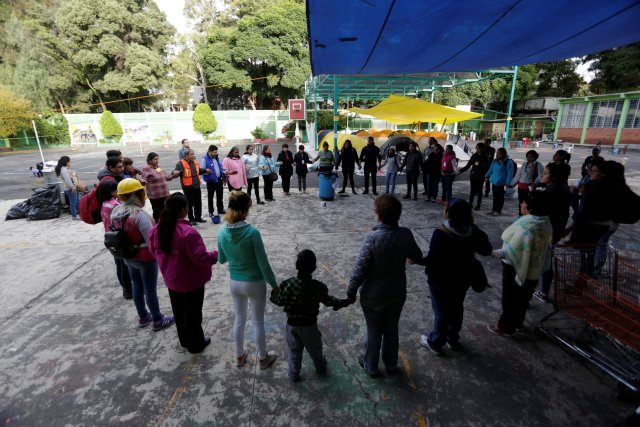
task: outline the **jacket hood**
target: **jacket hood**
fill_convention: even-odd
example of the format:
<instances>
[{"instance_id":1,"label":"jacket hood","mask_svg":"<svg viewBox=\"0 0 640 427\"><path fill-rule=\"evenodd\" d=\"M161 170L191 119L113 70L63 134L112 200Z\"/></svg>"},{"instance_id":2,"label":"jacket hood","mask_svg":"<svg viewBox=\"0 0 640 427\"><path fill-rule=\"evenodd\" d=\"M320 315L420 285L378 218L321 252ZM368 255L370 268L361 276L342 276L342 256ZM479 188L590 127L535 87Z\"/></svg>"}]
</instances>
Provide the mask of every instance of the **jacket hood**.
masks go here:
<instances>
[{"instance_id":1,"label":"jacket hood","mask_svg":"<svg viewBox=\"0 0 640 427\"><path fill-rule=\"evenodd\" d=\"M449 220L445 220L443 224L444 227L451 232L457 236L467 238L465 237L470 237L472 233L472 226L470 225L465 227L455 228L450 225Z\"/></svg>"},{"instance_id":2,"label":"jacket hood","mask_svg":"<svg viewBox=\"0 0 640 427\"><path fill-rule=\"evenodd\" d=\"M225 223L224 226L228 232L231 240L235 242L239 241L246 237L251 231L250 224L244 221L240 221L232 224L228 223Z\"/></svg>"}]
</instances>

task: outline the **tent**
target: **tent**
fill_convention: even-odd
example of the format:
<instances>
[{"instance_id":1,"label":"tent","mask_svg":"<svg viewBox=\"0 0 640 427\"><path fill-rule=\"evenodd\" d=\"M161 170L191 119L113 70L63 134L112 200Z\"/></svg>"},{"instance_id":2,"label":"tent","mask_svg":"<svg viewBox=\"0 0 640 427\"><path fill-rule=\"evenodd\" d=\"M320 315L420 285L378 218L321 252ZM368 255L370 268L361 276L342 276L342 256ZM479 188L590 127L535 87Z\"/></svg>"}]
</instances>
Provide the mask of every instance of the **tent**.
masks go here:
<instances>
[{"instance_id":1,"label":"tent","mask_svg":"<svg viewBox=\"0 0 640 427\"><path fill-rule=\"evenodd\" d=\"M330 74L413 74L417 73L485 70L490 68L546 62L581 56L640 41L640 2L636 0L597 0L567 1L547 0L525 1L466 0L434 2L430 1L398 0L307 0L308 37L313 75Z\"/></svg>"},{"instance_id":2,"label":"tent","mask_svg":"<svg viewBox=\"0 0 640 427\"><path fill-rule=\"evenodd\" d=\"M445 106L428 102L414 98L396 95L391 95L373 108L365 109L354 107L349 109L349 111L372 116L397 124L408 124L420 122L429 122L443 124L467 120L483 116L481 114L468 112Z\"/></svg>"},{"instance_id":3,"label":"tent","mask_svg":"<svg viewBox=\"0 0 640 427\"><path fill-rule=\"evenodd\" d=\"M342 147L346 139L350 140L354 148L359 151L366 146L366 140L359 136L351 134L345 133L338 133L338 142L337 147L339 151ZM333 151L334 141L334 136L333 131L322 131L319 135L319 147L322 147L323 143L326 142L329 144L329 149Z\"/></svg>"}]
</instances>

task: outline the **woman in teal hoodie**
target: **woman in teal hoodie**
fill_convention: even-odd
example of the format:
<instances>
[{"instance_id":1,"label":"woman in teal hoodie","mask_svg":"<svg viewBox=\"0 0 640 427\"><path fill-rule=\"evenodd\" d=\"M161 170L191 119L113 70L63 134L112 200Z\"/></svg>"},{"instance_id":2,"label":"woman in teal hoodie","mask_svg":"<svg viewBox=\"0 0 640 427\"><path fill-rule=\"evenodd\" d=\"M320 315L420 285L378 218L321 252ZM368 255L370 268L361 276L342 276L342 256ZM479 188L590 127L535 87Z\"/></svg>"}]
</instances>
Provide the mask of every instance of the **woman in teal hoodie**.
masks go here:
<instances>
[{"instance_id":1,"label":"woman in teal hoodie","mask_svg":"<svg viewBox=\"0 0 640 427\"><path fill-rule=\"evenodd\" d=\"M485 180L491 183L493 195L493 203L492 210L486 214L493 216L500 216L504 205L505 193L505 186L510 183L514 175L513 161L507 156L507 150L503 148L498 148L496 151L496 157L491 164L490 167L485 176Z\"/></svg>"},{"instance_id":2,"label":"woman in teal hoodie","mask_svg":"<svg viewBox=\"0 0 640 427\"><path fill-rule=\"evenodd\" d=\"M256 341L259 364L261 369L265 369L272 365L276 358L275 354L267 353L264 323L264 314L266 303L266 282L277 292L278 288L276 279L268 260L259 230L245 221L251 204L251 199L246 193L239 191L232 191L229 196L228 208L225 216L226 222L220 229L218 235L218 261L222 264L229 262L230 282L230 292L233 300L235 311L235 320L233 330L233 336L235 343L236 365L241 368L245 363L247 358L247 353L244 347L244 333L247 316L248 302L251 302L254 336Z\"/></svg>"}]
</instances>

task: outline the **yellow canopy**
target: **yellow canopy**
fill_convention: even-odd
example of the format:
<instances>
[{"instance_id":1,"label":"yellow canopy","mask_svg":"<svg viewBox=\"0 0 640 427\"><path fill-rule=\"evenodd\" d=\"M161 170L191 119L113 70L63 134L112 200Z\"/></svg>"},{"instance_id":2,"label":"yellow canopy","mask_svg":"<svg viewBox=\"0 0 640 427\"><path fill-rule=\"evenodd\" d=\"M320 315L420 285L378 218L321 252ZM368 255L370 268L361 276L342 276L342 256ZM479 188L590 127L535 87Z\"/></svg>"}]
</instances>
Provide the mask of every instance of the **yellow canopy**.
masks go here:
<instances>
[{"instance_id":1,"label":"yellow canopy","mask_svg":"<svg viewBox=\"0 0 640 427\"><path fill-rule=\"evenodd\" d=\"M397 124L408 124L420 122L443 123L452 123L471 119L481 117L482 114L472 113L441 105L428 102L418 99L403 96L391 95L375 107L367 109L357 108L350 108L349 111L372 116Z\"/></svg>"},{"instance_id":2,"label":"yellow canopy","mask_svg":"<svg viewBox=\"0 0 640 427\"><path fill-rule=\"evenodd\" d=\"M342 133L338 133L338 144L337 148L341 149L343 145L345 140L350 140L354 148L359 151L366 146L367 143L366 140L359 136L350 134ZM334 140L333 132L328 132L319 142L318 146L320 149L325 141L329 144L329 149L333 150Z\"/></svg>"}]
</instances>

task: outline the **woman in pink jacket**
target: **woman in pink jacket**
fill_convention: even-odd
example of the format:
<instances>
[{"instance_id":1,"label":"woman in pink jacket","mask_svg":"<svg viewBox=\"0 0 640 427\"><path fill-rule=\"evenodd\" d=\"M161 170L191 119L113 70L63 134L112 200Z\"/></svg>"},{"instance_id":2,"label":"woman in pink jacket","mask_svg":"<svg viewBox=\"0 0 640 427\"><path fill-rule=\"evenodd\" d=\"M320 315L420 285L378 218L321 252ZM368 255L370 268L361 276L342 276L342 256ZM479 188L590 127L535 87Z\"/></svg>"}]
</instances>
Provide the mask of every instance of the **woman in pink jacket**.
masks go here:
<instances>
[{"instance_id":1,"label":"woman in pink jacket","mask_svg":"<svg viewBox=\"0 0 640 427\"><path fill-rule=\"evenodd\" d=\"M185 218L188 214L187 198L181 193L174 193L168 197L158 223L149 231L149 250L154 254L168 290L176 324L179 340L182 347L187 348L190 353L200 353L211 341L210 337L205 337L202 328L202 310L204 295L204 286L212 277L212 266L217 263L218 251L207 251L201 236L190 224Z\"/></svg>"},{"instance_id":2,"label":"woman in pink jacket","mask_svg":"<svg viewBox=\"0 0 640 427\"><path fill-rule=\"evenodd\" d=\"M229 191L242 190L242 188L247 186L247 173L244 161L240 158L239 149L235 146L230 149L228 156L223 161L223 168L226 176L227 176Z\"/></svg>"}]
</instances>

